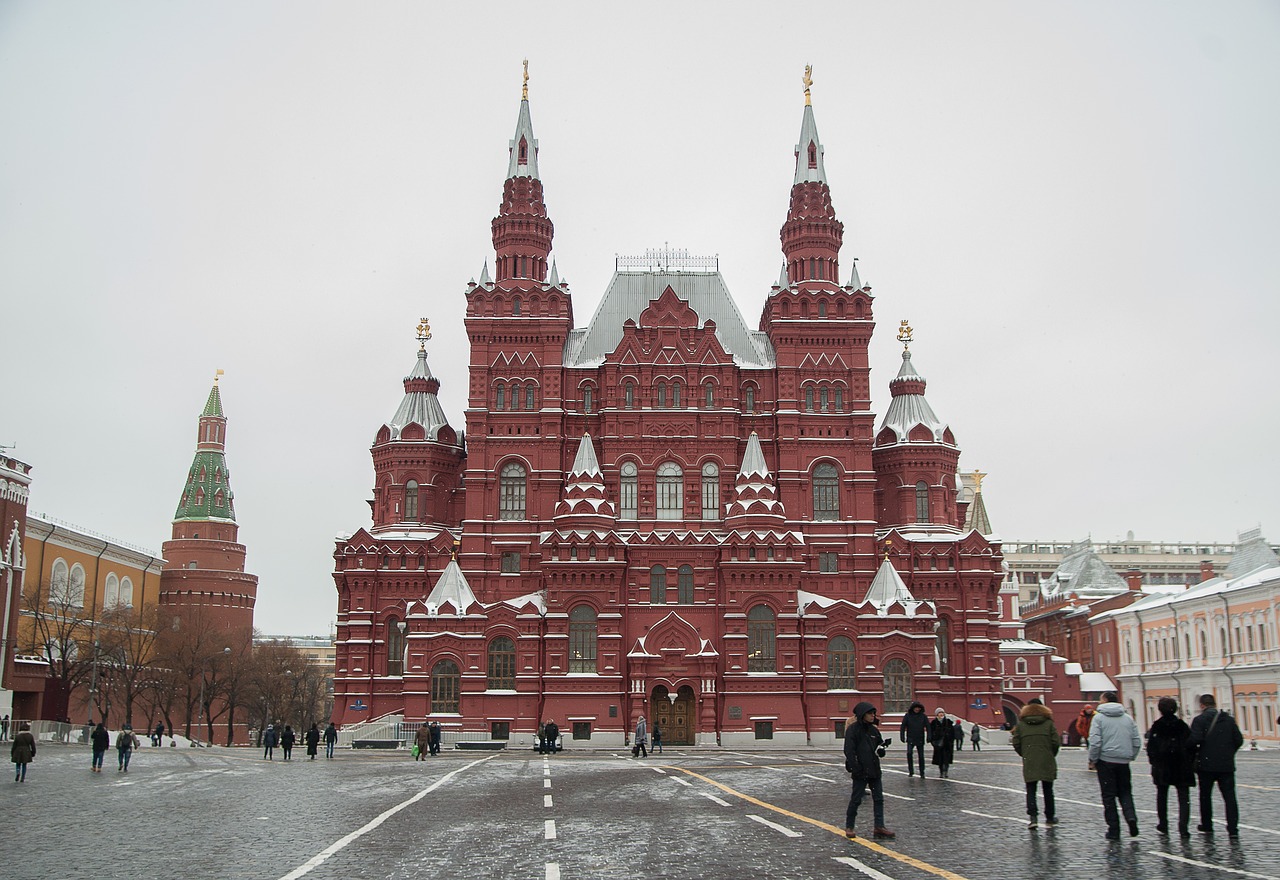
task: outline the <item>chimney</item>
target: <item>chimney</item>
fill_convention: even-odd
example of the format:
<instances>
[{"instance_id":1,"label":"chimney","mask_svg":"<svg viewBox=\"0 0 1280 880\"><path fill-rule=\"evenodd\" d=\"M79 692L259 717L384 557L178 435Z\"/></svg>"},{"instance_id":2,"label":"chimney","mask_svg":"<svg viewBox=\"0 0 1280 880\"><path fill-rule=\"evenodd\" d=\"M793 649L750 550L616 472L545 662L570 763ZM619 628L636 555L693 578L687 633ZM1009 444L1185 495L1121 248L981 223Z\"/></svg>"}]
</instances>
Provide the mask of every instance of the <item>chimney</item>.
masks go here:
<instances>
[{"instance_id":1,"label":"chimney","mask_svg":"<svg viewBox=\"0 0 1280 880\"><path fill-rule=\"evenodd\" d=\"M1214 567L1212 560L1202 560L1200 564L1200 583L1211 579L1215 577Z\"/></svg>"},{"instance_id":2,"label":"chimney","mask_svg":"<svg viewBox=\"0 0 1280 880\"><path fill-rule=\"evenodd\" d=\"M1128 584L1128 588L1132 591L1141 591L1143 582L1143 573L1137 569L1130 569L1122 574Z\"/></svg>"}]
</instances>

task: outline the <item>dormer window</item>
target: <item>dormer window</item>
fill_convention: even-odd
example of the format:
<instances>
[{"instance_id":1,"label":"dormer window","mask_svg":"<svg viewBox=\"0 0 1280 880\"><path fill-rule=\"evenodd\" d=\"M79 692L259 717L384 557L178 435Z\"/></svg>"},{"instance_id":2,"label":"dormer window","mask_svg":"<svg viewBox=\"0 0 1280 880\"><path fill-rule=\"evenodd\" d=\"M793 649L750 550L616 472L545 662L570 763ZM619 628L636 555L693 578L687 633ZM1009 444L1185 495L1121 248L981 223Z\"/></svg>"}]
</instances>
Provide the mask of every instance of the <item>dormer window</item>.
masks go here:
<instances>
[{"instance_id":1,"label":"dormer window","mask_svg":"<svg viewBox=\"0 0 1280 880\"><path fill-rule=\"evenodd\" d=\"M528 147L527 140L522 136L518 146L518 164L527 165L528 163Z\"/></svg>"},{"instance_id":2,"label":"dormer window","mask_svg":"<svg viewBox=\"0 0 1280 880\"><path fill-rule=\"evenodd\" d=\"M815 143L811 141L808 146L808 167L815 170L817 166L817 148Z\"/></svg>"}]
</instances>

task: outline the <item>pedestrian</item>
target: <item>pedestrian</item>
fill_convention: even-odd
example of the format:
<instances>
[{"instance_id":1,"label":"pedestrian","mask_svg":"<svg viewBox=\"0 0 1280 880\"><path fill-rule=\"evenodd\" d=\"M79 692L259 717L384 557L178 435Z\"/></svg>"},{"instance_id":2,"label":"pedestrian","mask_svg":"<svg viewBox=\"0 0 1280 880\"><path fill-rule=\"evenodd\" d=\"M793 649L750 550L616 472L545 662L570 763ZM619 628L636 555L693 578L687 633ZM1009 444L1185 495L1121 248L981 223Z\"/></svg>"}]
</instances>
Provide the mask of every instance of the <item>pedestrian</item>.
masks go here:
<instances>
[{"instance_id":1,"label":"pedestrian","mask_svg":"<svg viewBox=\"0 0 1280 880\"><path fill-rule=\"evenodd\" d=\"M925 775L925 763L923 753L924 744L928 733L929 720L925 712L925 707L920 701L915 701L911 704L900 725L900 741L907 744L909 777L914 775L915 758L918 754L919 772L922 779Z\"/></svg>"},{"instance_id":2,"label":"pedestrian","mask_svg":"<svg viewBox=\"0 0 1280 880\"><path fill-rule=\"evenodd\" d=\"M547 749L550 754L554 754L558 751L559 729L557 724L553 719L549 719L546 725L546 729Z\"/></svg>"},{"instance_id":3,"label":"pedestrian","mask_svg":"<svg viewBox=\"0 0 1280 880\"><path fill-rule=\"evenodd\" d=\"M290 725L286 725L283 734L281 735L280 742L285 761L290 761L292 749L296 741L296 736Z\"/></svg>"},{"instance_id":4,"label":"pedestrian","mask_svg":"<svg viewBox=\"0 0 1280 880\"><path fill-rule=\"evenodd\" d=\"M936 709L934 718L929 722L930 742L933 748L931 763L937 766L941 777L946 779L949 774L949 768L954 760L954 722L948 718L944 709L940 707Z\"/></svg>"},{"instance_id":5,"label":"pedestrian","mask_svg":"<svg viewBox=\"0 0 1280 880\"><path fill-rule=\"evenodd\" d=\"M11 760L15 765L15 782L25 782L27 765L33 761L37 750L35 738L30 732L30 724L24 721L20 723L18 733L14 736L11 748Z\"/></svg>"},{"instance_id":6,"label":"pedestrian","mask_svg":"<svg viewBox=\"0 0 1280 880\"><path fill-rule=\"evenodd\" d=\"M1052 711L1033 698L1019 713L1019 720L1011 735L1011 745L1022 760L1023 777L1026 790L1026 808L1031 830L1038 826L1038 813L1036 791L1038 782L1042 790L1046 825L1057 825L1054 785L1057 775L1056 756L1060 748L1060 738L1053 721Z\"/></svg>"},{"instance_id":7,"label":"pedestrian","mask_svg":"<svg viewBox=\"0 0 1280 880\"><path fill-rule=\"evenodd\" d=\"M544 722L539 724L537 735L537 752L540 754L546 754L546 724Z\"/></svg>"},{"instance_id":8,"label":"pedestrian","mask_svg":"<svg viewBox=\"0 0 1280 880\"><path fill-rule=\"evenodd\" d=\"M979 724L975 723L972 727L970 732L971 750L974 751L981 751L981 731L982 729Z\"/></svg>"},{"instance_id":9,"label":"pedestrian","mask_svg":"<svg viewBox=\"0 0 1280 880\"><path fill-rule=\"evenodd\" d=\"M418 761L424 760L430 754L434 754L431 750L431 729L428 721L424 720L417 732L415 738L415 743L416 749L415 760Z\"/></svg>"},{"instance_id":10,"label":"pedestrian","mask_svg":"<svg viewBox=\"0 0 1280 880\"><path fill-rule=\"evenodd\" d=\"M1119 816L1117 810L1117 799L1127 823L1130 836L1137 836L1139 831L1133 798L1130 764L1142 749L1142 739L1136 723L1124 710L1115 692L1109 691L1102 694L1102 701L1090 722L1089 747L1089 758L1097 771L1107 827L1106 838L1113 841L1120 838Z\"/></svg>"},{"instance_id":11,"label":"pedestrian","mask_svg":"<svg viewBox=\"0 0 1280 880\"><path fill-rule=\"evenodd\" d=\"M873 808L873 837L880 839L892 839L897 836L885 824L883 787L880 760L885 754L890 741L882 736L878 728L877 710L871 703L863 701L857 704L846 728L844 740L845 767L852 777L852 791L846 814L845 836L850 839L856 838L856 815L869 785L871 791Z\"/></svg>"},{"instance_id":12,"label":"pedestrian","mask_svg":"<svg viewBox=\"0 0 1280 880\"><path fill-rule=\"evenodd\" d=\"M274 749L277 744L277 734L272 724L268 724L262 738L264 749L264 759L273 760L273 755Z\"/></svg>"},{"instance_id":13,"label":"pedestrian","mask_svg":"<svg viewBox=\"0 0 1280 880\"><path fill-rule=\"evenodd\" d=\"M1195 784L1194 759L1190 745L1191 730L1177 715L1178 705L1175 699L1167 696L1161 698L1157 705L1160 715L1146 734L1146 749L1151 767L1152 782L1157 786L1157 832L1162 835L1168 835L1168 796L1171 785L1175 790L1178 804L1178 830L1181 837L1189 837L1189 788Z\"/></svg>"},{"instance_id":14,"label":"pedestrian","mask_svg":"<svg viewBox=\"0 0 1280 880\"><path fill-rule=\"evenodd\" d=\"M1086 704L1081 710L1074 722L1073 727L1077 734L1081 745L1088 747L1088 742L1091 730L1091 726L1095 712L1093 706ZM1090 760L1088 764L1088 770L1096 770L1094 760Z\"/></svg>"},{"instance_id":15,"label":"pedestrian","mask_svg":"<svg viewBox=\"0 0 1280 880\"><path fill-rule=\"evenodd\" d=\"M965 737L963 725L961 721L958 718L955 722L954 734L955 740L955 751L958 752L963 750L963 745Z\"/></svg>"},{"instance_id":16,"label":"pedestrian","mask_svg":"<svg viewBox=\"0 0 1280 880\"><path fill-rule=\"evenodd\" d=\"M128 769L132 753L140 744L130 725L126 723L116 737L116 747L118 755L118 772L128 773Z\"/></svg>"},{"instance_id":17,"label":"pedestrian","mask_svg":"<svg viewBox=\"0 0 1280 880\"><path fill-rule=\"evenodd\" d=\"M442 727L438 721L432 721L430 729L430 754L434 756L439 755L441 747L442 731Z\"/></svg>"},{"instance_id":18,"label":"pedestrian","mask_svg":"<svg viewBox=\"0 0 1280 880\"><path fill-rule=\"evenodd\" d=\"M635 739L633 747L633 757L647 757L647 729L645 717L640 714L635 730Z\"/></svg>"},{"instance_id":19,"label":"pedestrian","mask_svg":"<svg viewBox=\"0 0 1280 880\"><path fill-rule=\"evenodd\" d=\"M164 726L163 722L157 722L152 734L152 745L159 748L162 744L162 740L164 732Z\"/></svg>"},{"instance_id":20,"label":"pedestrian","mask_svg":"<svg viewBox=\"0 0 1280 880\"><path fill-rule=\"evenodd\" d=\"M661 754L663 750L662 745L662 733L656 719L651 734L652 751L656 753Z\"/></svg>"},{"instance_id":21,"label":"pedestrian","mask_svg":"<svg viewBox=\"0 0 1280 880\"><path fill-rule=\"evenodd\" d=\"M91 736L94 729L94 725L92 721L92 716L86 720L86 722L82 729L82 734L80 740L81 743L89 744L91 740Z\"/></svg>"},{"instance_id":22,"label":"pedestrian","mask_svg":"<svg viewBox=\"0 0 1280 880\"><path fill-rule=\"evenodd\" d=\"M324 732L324 740L326 748L326 759L333 759L337 739L337 731L334 723L331 721Z\"/></svg>"},{"instance_id":23,"label":"pedestrian","mask_svg":"<svg viewBox=\"0 0 1280 880\"><path fill-rule=\"evenodd\" d=\"M10 716L6 713L0 720L0 741L4 741L8 739L10 726Z\"/></svg>"},{"instance_id":24,"label":"pedestrian","mask_svg":"<svg viewBox=\"0 0 1280 880\"><path fill-rule=\"evenodd\" d=\"M1200 789L1200 831L1212 835L1212 795L1215 782L1223 797L1228 835L1233 838L1238 836L1239 809L1235 791L1235 754L1243 744L1243 736L1233 718L1226 712L1216 708L1216 701L1212 694L1204 694L1198 699L1202 712L1190 724L1190 742L1195 751L1195 768Z\"/></svg>"},{"instance_id":25,"label":"pedestrian","mask_svg":"<svg viewBox=\"0 0 1280 880\"><path fill-rule=\"evenodd\" d=\"M109 733L106 729L104 722L100 722L93 731L91 735L92 749L92 757L91 772L100 773L106 750L110 746L111 738Z\"/></svg>"},{"instance_id":26,"label":"pedestrian","mask_svg":"<svg viewBox=\"0 0 1280 880\"><path fill-rule=\"evenodd\" d=\"M310 728L305 735L306 752L310 760L314 761L318 753L318 746L320 739L320 732L317 725L314 721Z\"/></svg>"}]
</instances>

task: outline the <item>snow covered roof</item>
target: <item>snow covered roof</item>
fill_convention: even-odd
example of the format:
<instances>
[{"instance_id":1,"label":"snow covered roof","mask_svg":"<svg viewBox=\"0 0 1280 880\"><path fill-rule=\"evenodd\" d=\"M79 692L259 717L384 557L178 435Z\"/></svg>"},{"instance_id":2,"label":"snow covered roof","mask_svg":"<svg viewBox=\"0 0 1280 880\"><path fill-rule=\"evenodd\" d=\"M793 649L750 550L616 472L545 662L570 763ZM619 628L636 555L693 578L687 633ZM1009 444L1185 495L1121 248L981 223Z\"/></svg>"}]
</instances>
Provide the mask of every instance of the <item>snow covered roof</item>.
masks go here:
<instances>
[{"instance_id":1,"label":"snow covered roof","mask_svg":"<svg viewBox=\"0 0 1280 880\"><path fill-rule=\"evenodd\" d=\"M450 603L458 614L463 613L477 601L475 596L455 559L451 559L426 600L429 616L435 616L445 603Z\"/></svg>"},{"instance_id":2,"label":"snow covered roof","mask_svg":"<svg viewBox=\"0 0 1280 880\"><path fill-rule=\"evenodd\" d=\"M886 557L875 575L863 603L873 605L881 616L887 614L888 608L896 603L902 606L907 616L913 617L918 606L923 604L913 596L897 572Z\"/></svg>"},{"instance_id":3,"label":"snow covered roof","mask_svg":"<svg viewBox=\"0 0 1280 880\"><path fill-rule=\"evenodd\" d=\"M1091 541L1086 540L1075 545L1062 560L1055 572L1041 585L1041 593L1047 597L1068 593L1074 593L1082 597L1103 597L1123 592L1129 588L1128 583L1098 556L1093 550Z\"/></svg>"},{"instance_id":4,"label":"snow covered roof","mask_svg":"<svg viewBox=\"0 0 1280 880\"><path fill-rule=\"evenodd\" d=\"M891 443L911 443L910 434L918 426L925 428L931 435L929 442L955 446L954 439L950 434L948 426L939 419L924 396L926 381L912 368L910 351L904 350L902 354L903 362L898 374L890 383L892 398L880 428L880 433L889 428L895 436ZM877 446L886 445L878 440Z\"/></svg>"},{"instance_id":5,"label":"snow covered roof","mask_svg":"<svg viewBox=\"0 0 1280 880\"><path fill-rule=\"evenodd\" d=\"M1227 578L1235 578L1261 568L1268 568L1280 565L1280 558L1263 538L1259 528L1241 533L1235 550L1225 572Z\"/></svg>"},{"instance_id":6,"label":"snow covered roof","mask_svg":"<svg viewBox=\"0 0 1280 880\"><path fill-rule=\"evenodd\" d=\"M448 427L447 419L435 393L439 384L429 369L425 350L419 350L414 368L404 380L405 394L398 408L387 425L393 440L400 438L404 428L411 424L418 424L424 429L426 440L437 442L441 428Z\"/></svg>"},{"instance_id":7,"label":"snow covered roof","mask_svg":"<svg viewBox=\"0 0 1280 880\"><path fill-rule=\"evenodd\" d=\"M1080 690L1088 692L1095 692L1116 691L1117 689L1115 685L1105 673L1097 672L1080 672L1079 679Z\"/></svg>"}]
</instances>

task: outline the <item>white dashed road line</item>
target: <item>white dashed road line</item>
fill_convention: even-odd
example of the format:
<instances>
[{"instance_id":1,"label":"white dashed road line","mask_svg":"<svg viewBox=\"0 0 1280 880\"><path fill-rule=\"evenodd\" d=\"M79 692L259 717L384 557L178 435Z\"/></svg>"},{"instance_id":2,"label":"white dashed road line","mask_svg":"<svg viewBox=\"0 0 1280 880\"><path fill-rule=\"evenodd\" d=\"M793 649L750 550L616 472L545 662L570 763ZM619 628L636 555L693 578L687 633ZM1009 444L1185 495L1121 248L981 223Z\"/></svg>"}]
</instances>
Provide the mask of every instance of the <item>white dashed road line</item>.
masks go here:
<instances>
[{"instance_id":1,"label":"white dashed road line","mask_svg":"<svg viewBox=\"0 0 1280 880\"><path fill-rule=\"evenodd\" d=\"M545 834L544 837L545 840L553 840L557 839L557 834L555 820L545 820L544 827Z\"/></svg>"},{"instance_id":2,"label":"white dashed road line","mask_svg":"<svg viewBox=\"0 0 1280 880\"><path fill-rule=\"evenodd\" d=\"M1028 817L1021 817L1021 818L991 814L965 809L959 811L966 814L983 818L994 819L1014 822L1025 825L1029 821Z\"/></svg>"},{"instance_id":3,"label":"white dashed road line","mask_svg":"<svg viewBox=\"0 0 1280 880\"><path fill-rule=\"evenodd\" d=\"M1275 875L1266 875L1199 861L1171 854L1152 850L1147 854L1181 863L1228 873L1235 875L1256 878L1263 880L1276 880Z\"/></svg>"},{"instance_id":4,"label":"white dashed road line","mask_svg":"<svg viewBox=\"0 0 1280 880\"><path fill-rule=\"evenodd\" d=\"M893 880L895 879L851 857L834 857L835 861L844 864L857 870L874 880Z\"/></svg>"},{"instance_id":5,"label":"white dashed road line","mask_svg":"<svg viewBox=\"0 0 1280 880\"><path fill-rule=\"evenodd\" d=\"M692 783L691 783L684 779L679 777L671 777L674 782L678 783L687 787L692 787Z\"/></svg>"},{"instance_id":6,"label":"white dashed road line","mask_svg":"<svg viewBox=\"0 0 1280 880\"><path fill-rule=\"evenodd\" d=\"M819 781L835 784L837 780L833 780L808 774L800 774L803 776L814 780Z\"/></svg>"},{"instance_id":7,"label":"white dashed road line","mask_svg":"<svg viewBox=\"0 0 1280 880\"><path fill-rule=\"evenodd\" d=\"M560 880L561 877L559 863L546 863L546 880Z\"/></svg>"},{"instance_id":8,"label":"white dashed road line","mask_svg":"<svg viewBox=\"0 0 1280 880\"><path fill-rule=\"evenodd\" d=\"M786 827L770 821L760 816L748 813L747 818L773 829L790 838L797 838L803 836L800 832L795 831Z\"/></svg>"},{"instance_id":9,"label":"white dashed road line","mask_svg":"<svg viewBox=\"0 0 1280 880\"><path fill-rule=\"evenodd\" d=\"M544 795L544 808L552 808L553 804L552 795Z\"/></svg>"},{"instance_id":10,"label":"white dashed road line","mask_svg":"<svg viewBox=\"0 0 1280 880\"><path fill-rule=\"evenodd\" d=\"M706 792L696 792L700 795L716 803L721 806L728 807L730 803L716 796Z\"/></svg>"}]
</instances>

